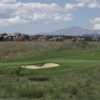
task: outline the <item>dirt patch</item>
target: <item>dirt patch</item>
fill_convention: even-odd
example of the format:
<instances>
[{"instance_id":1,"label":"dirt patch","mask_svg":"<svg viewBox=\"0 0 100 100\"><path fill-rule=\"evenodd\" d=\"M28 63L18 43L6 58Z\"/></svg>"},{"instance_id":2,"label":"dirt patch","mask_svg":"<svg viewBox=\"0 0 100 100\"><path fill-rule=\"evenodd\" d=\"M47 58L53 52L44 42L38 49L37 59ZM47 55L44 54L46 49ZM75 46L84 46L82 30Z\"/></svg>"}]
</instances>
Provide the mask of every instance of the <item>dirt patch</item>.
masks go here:
<instances>
[{"instance_id":1,"label":"dirt patch","mask_svg":"<svg viewBox=\"0 0 100 100\"><path fill-rule=\"evenodd\" d=\"M21 66L22 68L33 69L43 69L48 68L52 68L60 66L59 64L53 63L46 63L40 66L41 65L27 65Z\"/></svg>"}]
</instances>

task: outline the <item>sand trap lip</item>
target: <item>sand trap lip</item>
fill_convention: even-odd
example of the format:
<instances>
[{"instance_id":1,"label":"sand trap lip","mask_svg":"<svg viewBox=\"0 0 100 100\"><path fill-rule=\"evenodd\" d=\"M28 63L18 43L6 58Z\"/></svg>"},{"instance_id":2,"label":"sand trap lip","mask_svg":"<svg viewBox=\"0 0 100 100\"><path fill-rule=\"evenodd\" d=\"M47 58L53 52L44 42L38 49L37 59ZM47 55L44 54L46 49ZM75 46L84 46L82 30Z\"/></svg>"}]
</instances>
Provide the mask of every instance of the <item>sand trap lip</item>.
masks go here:
<instances>
[{"instance_id":1,"label":"sand trap lip","mask_svg":"<svg viewBox=\"0 0 100 100\"><path fill-rule=\"evenodd\" d=\"M60 66L59 64L53 63L46 63L41 66L35 65L27 65L21 66L22 68L31 69L43 69L48 68L52 68Z\"/></svg>"}]
</instances>

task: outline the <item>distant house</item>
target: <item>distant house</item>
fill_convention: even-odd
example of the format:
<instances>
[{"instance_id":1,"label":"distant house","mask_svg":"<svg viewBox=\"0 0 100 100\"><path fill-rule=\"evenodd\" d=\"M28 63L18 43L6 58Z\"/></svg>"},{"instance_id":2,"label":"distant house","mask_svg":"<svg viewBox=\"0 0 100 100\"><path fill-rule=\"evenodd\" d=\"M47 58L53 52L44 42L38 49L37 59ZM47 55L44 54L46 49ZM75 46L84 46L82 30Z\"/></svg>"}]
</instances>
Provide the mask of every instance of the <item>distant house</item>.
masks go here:
<instances>
[{"instance_id":1,"label":"distant house","mask_svg":"<svg viewBox=\"0 0 100 100\"><path fill-rule=\"evenodd\" d=\"M13 37L14 37L14 40L19 41L21 41L30 40L30 36L25 34L17 33L15 33Z\"/></svg>"},{"instance_id":2,"label":"distant house","mask_svg":"<svg viewBox=\"0 0 100 100\"><path fill-rule=\"evenodd\" d=\"M3 33L1 34L0 35L0 41L4 41L7 40L8 34L7 33Z\"/></svg>"},{"instance_id":3,"label":"distant house","mask_svg":"<svg viewBox=\"0 0 100 100\"><path fill-rule=\"evenodd\" d=\"M47 36L43 35L37 38L39 39L37 40L42 41L46 41L47 40Z\"/></svg>"}]
</instances>

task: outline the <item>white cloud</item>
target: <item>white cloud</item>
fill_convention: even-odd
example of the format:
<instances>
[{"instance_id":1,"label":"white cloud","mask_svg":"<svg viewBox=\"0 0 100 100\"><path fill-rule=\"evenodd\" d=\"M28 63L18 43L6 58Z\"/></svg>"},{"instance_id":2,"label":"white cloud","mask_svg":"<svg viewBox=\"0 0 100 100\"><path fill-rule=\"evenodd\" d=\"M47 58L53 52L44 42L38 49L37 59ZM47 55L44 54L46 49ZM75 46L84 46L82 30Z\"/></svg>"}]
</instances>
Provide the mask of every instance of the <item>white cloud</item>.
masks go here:
<instances>
[{"instance_id":1,"label":"white cloud","mask_svg":"<svg viewBox=\"0 0 100 100\"><path fill-rule=\"evenodd\" d=\"M68 3L65 5L65 9L69 11L70 10L74 10L72 9L76 8L76 5Z\"/></svg>"},{"instance_id":2,"label":"white cloud","mask_svg":"<svg viewBox=\"0 0 100 100\"><path fill-rule=\"evenodd\" d=\"M68 7L57 5L59 4L53 3L49 4L43 3L27 3L17 2L14 0L1 0L2 2L0 4L0 26L7 26L11 25L20 24L34 22L40 22L45 23L52 22L50 23L54 22L52 23L59 21L57 22L68 21L72 20L72 17L70 11L71 10L74 8L65 9Z\"/></svg>"},{"instance_id":3,"label":"white cloud","mask_svg":"<svg viewBox=\"0 0 100 100\"><path fill-rule=\"evenodd\" d=\"M0 26L5 27L6 26L18 24L21 23L19 24L27 23L27 21L23 19L20 18L20 16L15 16L15 17L4 19L0 19Z\"/></svg>"},{"instance_id":4,"label":"white cloud","mask_svg":"<svg viewBox=\"0 0 100 100\"><path fill-rule=\"evenodd\" d=\"M90 20L91 24L92 24L92 28L96 30L100 30L100 17L97 17L92 20Z\"/></svg>"},{"instance_id":5,"label":"white cloud","mask_svg":"<svg viewBox=\"0 0 100 100\"><path fill-rule=\"evenodd\" d=\"M77 3L80 3L84 5L84 7L93 8L100 8L100 0L76 0Z\"/></svg>"},{"instance_id":6,"label":"white cloud","mask_svg":"<svg viewBox=\"0 0 100 100\"><path fill-rule=\"evenodd\" d=\"M68 3L63 6L61 6L56 3L52 3L50 4L46 3L42 3L36 2L38 3L31 2L25 3L21 2L17 2L17 0L0 0L0 26L7 26L19 24L34 22L49 23L55 23L60 22L71 21L73 17L72 16L72 12L79 9L80 8L86 7L91 8L96 8L98 7L99 9L100 1L98 0L76 0L76 2L74 3Z\"/></svg>"},{"instance_id":7,"label":"white cloud","mask_svg":"<svg viewBox=\"0 0 100 100\"><path fill-rule=\"evenodd\" d=\"M95 24L94 27L95 30L100 30L100 22L99 24Z\"/></svg>"},{"instance_id":8,"label":"white cloud","mask_svg":"<svg viewBox=\"0 0 100 100\"><path fill-rule=\"evenodd\" d=\"M65 9L68 11L72 12L78 10L79 8L83 8L84 6L84 4L80 2L75 2L77 3L68 3L65 5Z\"/></svg>"},{"instance_id":9,"label":"white cloud","mask_svg":"<svg viewBox=\"0 0 100 100\"><path fill-rule=\"evenodd\" d=\"M16 0L0 0L0 3L16 3Z\"/></svg>"}]
</instances>

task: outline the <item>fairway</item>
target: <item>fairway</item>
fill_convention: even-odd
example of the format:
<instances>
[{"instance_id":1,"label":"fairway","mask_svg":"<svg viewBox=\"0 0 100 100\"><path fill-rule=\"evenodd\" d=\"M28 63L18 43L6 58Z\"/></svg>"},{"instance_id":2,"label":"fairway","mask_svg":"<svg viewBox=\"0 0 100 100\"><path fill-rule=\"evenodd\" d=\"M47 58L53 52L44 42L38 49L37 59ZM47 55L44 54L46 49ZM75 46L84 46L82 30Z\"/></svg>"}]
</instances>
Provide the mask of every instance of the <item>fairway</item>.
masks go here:
<instances>
[{"instance_id":1,"label":"fairway","mask_svg":"<svg viewBox=\"0 0 100 100\"><path fill-rule=\"evenodd\" d=\"M0 45L0 95L0 99L3 100L98 100L100 91L100 85L99 87L100 81L100 74L99 76L100 70L100 43L88 43L84 48L83 46L84 44L80 42L78 44L65 41L66 42L46 42L44 45L44 42L1 42ZM29 69L23 68L20 66L35 65L41 66L45 64L48 63L59 64L59 67L42 69Z\"/></svg>"},{"instance_id":2,"label":"fairway","mask_svg":"<svg viewBox=\"0 0 100 100\"><path fill-rule=\"evenodd\" d=\"M76 71L74 70L78 71L83 70L90 68L95 67L100 65L100 61L98 60L87 60L73 59L55 59L51 60L53 59L47 59L49 60L34 61L19 62L4 62L2 63L1 61L0 65L0 69L2 69L1 71L3 70L14 69L18 68L24 65L24 66L38 64L43 64L52 62L55 63L59 64L59 67L55 68L48 69L50 68L46 69L48 68L44 69L36 69L34 71L34 69L28 69L32 72L32 71L35 72L35 71L36 70L36 72L41 73L40 75L44 75L45 73L49 75L49 73L52 73L55 75L58 73L60 74L64 74L64 72L72 70ZM21 69L25 70L25 68L23 68ZM51 77L52 74L50 74Z\"/></svg>"}]
</instances>

